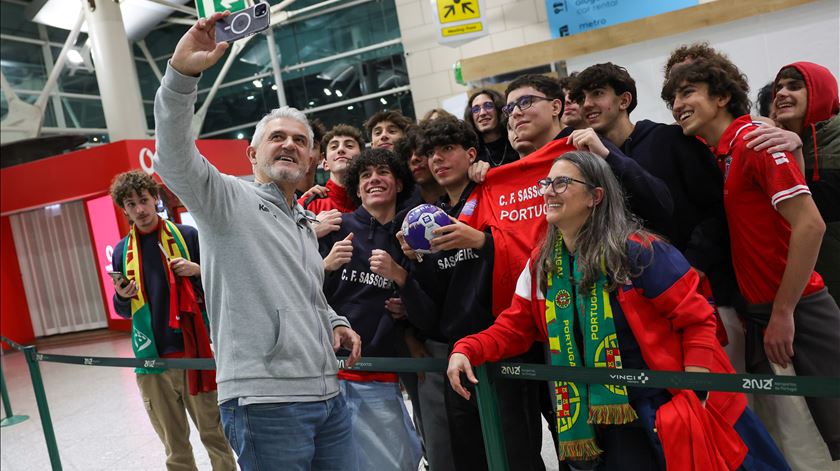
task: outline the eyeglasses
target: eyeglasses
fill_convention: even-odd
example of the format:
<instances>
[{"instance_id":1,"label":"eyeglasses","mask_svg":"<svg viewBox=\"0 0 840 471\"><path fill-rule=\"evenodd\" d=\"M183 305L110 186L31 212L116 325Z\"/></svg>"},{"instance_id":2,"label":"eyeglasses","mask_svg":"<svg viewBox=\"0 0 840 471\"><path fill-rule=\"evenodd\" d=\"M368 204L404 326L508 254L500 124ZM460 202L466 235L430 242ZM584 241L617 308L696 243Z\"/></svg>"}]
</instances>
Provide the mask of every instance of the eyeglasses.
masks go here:
<instances>
[{"instance_id":1,"label":"eyeglasses","mask_svg":"<svg viewBox=\"0 0 840 471\"><path fill-rule=\"evenodd\" d=\"M485 111L493 111L495 108L495 103L491 101L487 101L479 105L475 105L470 108L472 114L475 115L479 114L482 109Z\"/></svg>"},{"instance_id":2,"label":"eyeglasses","mask_svg":"<svg viewBox=\"0 0 840 471\"><path fill-rule=\"evenodd\" d=\"M532 95L525 95L520 97L513 102L507 104L502 107L502 111L506 116L510 116L513 112L514 108L518 106L521 111L524 111L532 107L536 100L545 100L550 101L554 99L552 98L544 97Z\"/></svg>"},{"instance_id":3,"label":"eyeglasses","mask_svg":"<svg viewBox=\"0 0 840 471\"><path fill-rule=\"evenodd\" d=\"M548 177L537 181L539 188L540 194L544 196L550 186L556 194L561 194L565 192L569 184L573 182L581 184L591 188L596 188L596 186L590 183L572 178L567 176L559 176L552 179Z\"/></svg>"}]
</instances>

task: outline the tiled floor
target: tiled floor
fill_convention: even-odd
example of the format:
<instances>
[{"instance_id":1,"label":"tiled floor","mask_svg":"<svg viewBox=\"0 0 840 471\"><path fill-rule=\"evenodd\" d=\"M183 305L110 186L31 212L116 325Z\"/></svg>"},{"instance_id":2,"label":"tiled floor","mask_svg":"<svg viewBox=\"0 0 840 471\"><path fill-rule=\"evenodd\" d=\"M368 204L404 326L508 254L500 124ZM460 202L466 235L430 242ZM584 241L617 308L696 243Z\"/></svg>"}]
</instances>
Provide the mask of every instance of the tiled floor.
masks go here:
<instances>
[{"instance_id":1,"label":"tiled floor","mask_svg":"<svg viewBox=\"0 0 840 471\"><path fill-rule=\"evenodd\" d=\"M64 470L125 470L163 470L165 459L163 448L150 424L137 388L133 370L128 368L94 367L41 362L40 365L62 464ZM38 471L51 469L26 362L22 354L13 350L5 352L2 365L14 413L31 417L25 422L0 429L0 468L4 471ZM132 357L128 333L100 331L100 333L63 336L49 339L38 346L39 351L58 354L90 356ZM199 470L211 470L209 459L193 427L191 441ZM546 429L544 433L543 455L548 471L559 469L553 453L551 440Z\"/></svg>"}]
</instances>

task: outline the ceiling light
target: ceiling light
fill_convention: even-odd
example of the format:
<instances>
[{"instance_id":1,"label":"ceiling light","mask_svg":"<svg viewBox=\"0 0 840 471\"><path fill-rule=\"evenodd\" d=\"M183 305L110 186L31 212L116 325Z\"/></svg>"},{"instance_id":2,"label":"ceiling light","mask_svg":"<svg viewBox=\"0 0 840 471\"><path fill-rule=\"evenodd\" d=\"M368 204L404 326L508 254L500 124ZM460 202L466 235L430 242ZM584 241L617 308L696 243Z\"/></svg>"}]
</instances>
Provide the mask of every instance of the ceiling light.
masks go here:
<instances>
[{"instance_id":1,"label":"ceiling light","mask_svg":"<svg viewBox=\"0 0 840 471\"><path fill-rule=\"evenodd\" d=\"M84 59L79 51L75 49L69 49L67 53L67 59L73 64L80 65L84 63Z\"/></svg>"},{"instance_id":2,"label":"ceiling light","mask_svg":"<svg viewBox=\"0 0 840 471\"><path fill-rule=\"evenodd\" d=\"M309 106L313 106L315 105L315 101L313 100L308 102Z\"/></svg>"},{"instance_id":3,"label":"ceiling light","mask_svg":"<svg viewBox=\"0 0 840 471\"><path fill-rule=\"evenodd\" d=\"M272 90L276 91L278 88L277 84L273 84L271 87Z\"/></svg>"},{"instance_id":4,"label":"ceiling light","mask_svg":"<svg viewBox=\"0 0 840 471\"><path fill-rule=\"evenodd\" d=\"M257 80L253 80L252 83L256 88L262 88L263 86L262 80L260 79L255 79Z\"/></svg>"},{"instance_id":5,"label":"ceiling light","mask_svg":"<svg viewBox=\"0 0 840 471\"><path fill-rule=\"evenodd\" d=\"M347 110L353 110L354 108L354 106L353 105L349 105L347 108Z\"/></svg>"},{"instance_id":6,"label":"ceiling light","mask_svg":"<svg viewBox=\"0 0 840 471\"><path fill-rule=\"evenodd\" d=\"M244 133L241 133L241 132L237 134L237 139L244 139Z\"/></svg>"},{"instance_id":7,"label":"ceiling light","mask_svg":"<svg viewBox=\"0 0 840 471\"><path fill-rule=\"evenodd\" d=\"M324 88L323 91L326 96L330 96L332 95L332 91L330 89L326 88Z\"/></svg>"},{"instance_id":8,"label":"ceiling light","mask_svg":"<svg viewBox=\"0 0 840 471\"><path fill-rule=\"evenodd\" d=\"M255 100L255 96L251 95L250 95L245 98L248 100Z\"/></svg>"},{"instance_id":9,"label":"ceiling light","mask_svg":"<svg viewBox=\"0 0 840 471\"><path fill-rule=\"evenodd\" d=\"M336 90L335 93L337 97L342 97L343 95L344 94L340 91L342 90Z\"/></svg>"},{"instance_id":10,"label":"ceiling light","mask_svg":"<svg viewBox=\"0 0 840 471\"><path fill-rule=\"evenodd\" d=\"M380 101L383 105L387 105L388 104L387 100L383 97L381 99L380 97Z\"/></svg>"},{"instance_id":11,"label":"ceiling light","mask_svg":"<svg viewBox=\"0 0 840 471\"><path fill-rule=\"evenodd\" d=\"M156 4L151 1L124 1L120 2L121 15L125 31L130 41L137 41L147 36L151 30L172 14L177 9L182 9L181 5L187 4L190 0L168 0L168 2L179 7L174 8L160 4ZM58 0L33 0L24 11L25 16L34 22L66 30L71 30L81 9L81 3L76 1ZM89 32L85 22L81 28L81 32ZM192 6L187 8L192 11Z\"/></svg>"}]
</instances>

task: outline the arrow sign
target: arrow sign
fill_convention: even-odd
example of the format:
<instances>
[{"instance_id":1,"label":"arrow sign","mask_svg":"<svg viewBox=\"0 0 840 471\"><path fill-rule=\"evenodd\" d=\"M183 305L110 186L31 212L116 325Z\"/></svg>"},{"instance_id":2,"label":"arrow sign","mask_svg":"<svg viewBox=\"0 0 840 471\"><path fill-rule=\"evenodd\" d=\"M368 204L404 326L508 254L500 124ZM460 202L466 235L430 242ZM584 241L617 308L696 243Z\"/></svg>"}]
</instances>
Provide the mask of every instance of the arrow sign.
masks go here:
<instances>
[{"instance_id":1,"label":"arrow sign","mask_svg":"<svg viewBox=\"0 0 840 471\"><path fill-rule=\"evenodd\" d=\"M469 21L473 21L480 18L480 7L476 1L468 0L436 0L439 23L451 23Z\"/></svg>"}]
</instances>

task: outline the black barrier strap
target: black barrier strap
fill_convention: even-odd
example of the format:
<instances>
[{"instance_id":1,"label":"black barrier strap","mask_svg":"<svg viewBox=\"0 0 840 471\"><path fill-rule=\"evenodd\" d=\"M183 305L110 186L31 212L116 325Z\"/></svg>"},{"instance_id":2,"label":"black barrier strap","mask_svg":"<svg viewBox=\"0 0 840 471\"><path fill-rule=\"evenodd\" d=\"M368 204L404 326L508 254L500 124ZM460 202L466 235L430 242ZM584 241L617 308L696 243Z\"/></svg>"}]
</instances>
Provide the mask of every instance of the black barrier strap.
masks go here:
<instances>
[{"instance_id":1,"label":"black barrier strap","mask_svg":"<svg viewBox=\"0 0 840 471\"><path fill-rule=\"evenodd\" d=\"M840 397L840 378L804 376L786 376L674 372L626 369L618 370L602 368L579 368L511 363L501 363L490 366L492 373L501 377L549 381L558 380L597 384L611 384L637 387L687 389L817 397ZM34 353L35 361L41 361L94 366L195 369L208 370L215 368L215 362L210 359L148 359L72 356L41 353ZM340 369L383 372L405 372L446 371L446 359L422 358L362 358L351 368L345 368L345 356L338 359Z\"/></svg>"},{"instance_id":2,"label":"black barrier strap","mask_svg":"<svg viewBox=\"0 0 840 471\"><path fill-rule=\"evenodd\" d=\"M34 355L36 361L50 362L91 366L127 367L142 368L156 368L206 370L212 370L216 368L214 359L198 359L170 358L145 359L129 358L107 357L87 357L40 353L36 352Z\"/></svg>"},{"instance_id":3,"label":"black barrier strap","mask_svg":"<svg viewBox=\"0 0 840 471\"><path fill-rule=\"evenodd\" d=\"M493 373L506 378L542 380L559 380L595 384L611 384L635 387L687 389L706 391L719 391L817 397L840 397L840 378L804 376L788 376L706 373L693 373L628 369L582 368L510 363L499 363L492 365Z\"/></svg>"}]
</instances>

